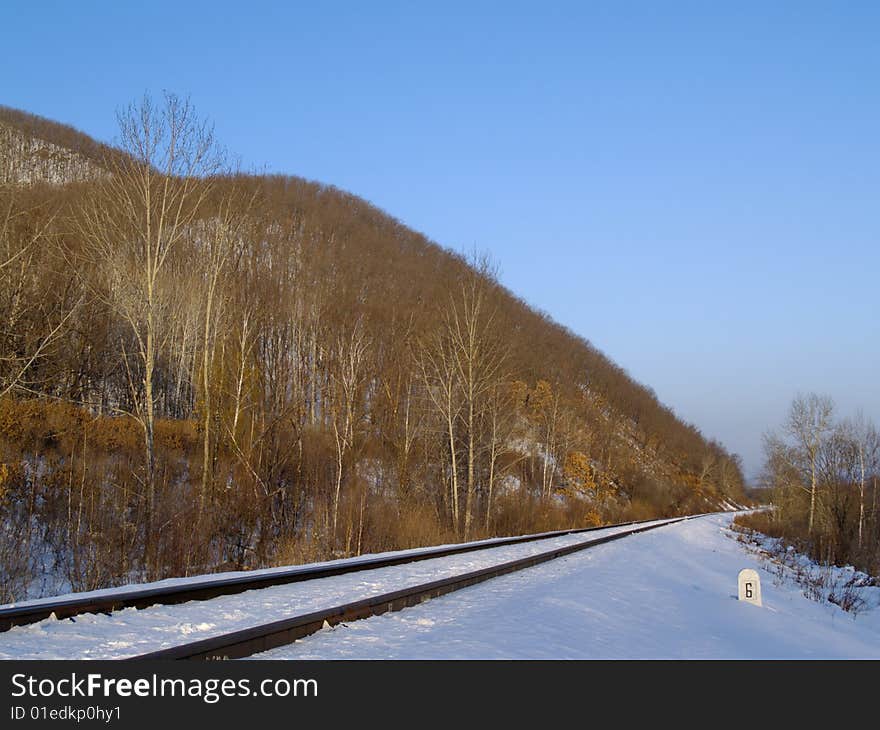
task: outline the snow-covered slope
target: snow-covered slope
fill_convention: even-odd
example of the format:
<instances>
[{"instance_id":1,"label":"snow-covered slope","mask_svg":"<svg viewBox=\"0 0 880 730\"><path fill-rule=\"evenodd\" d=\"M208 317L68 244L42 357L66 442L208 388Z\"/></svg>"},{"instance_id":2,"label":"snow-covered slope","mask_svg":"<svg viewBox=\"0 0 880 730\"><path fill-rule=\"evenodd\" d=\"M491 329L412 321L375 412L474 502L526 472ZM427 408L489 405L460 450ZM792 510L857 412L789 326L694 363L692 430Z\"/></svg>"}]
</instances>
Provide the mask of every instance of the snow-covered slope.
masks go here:
<instances>
[{"instance_id":1,"label":"snow-covered slope","mask_svg":"<svg viewBox=\"0 0 880 730\"><path fill-rule=\"evenodd\" d=\"M77 180L89 180L104 174L100 168L82 154L23 133L11 126L0 123L0 184L31 184L40 182L58 185Z\"/></svg>"},{"instance_id":2,"label":"snow-covered slope","mask_svg":"<svg viewBox=\"0 0 880 730\"><path fill-rule=\"evenodd\" d=\"M736 539L728 527L733 516L726 514L692 520L582 552L436 599L420 606L322 631L288 646L263 654L260 658L318 659L414 658L423 659L696 658L880 658L880 587L862 589L867 607L855 617L836 606L807 599L800 586L768 571L766 563ZM762 580L763 608L737 601L737 572L746 567L757 569Z\"/></svg>"}]
</instances>

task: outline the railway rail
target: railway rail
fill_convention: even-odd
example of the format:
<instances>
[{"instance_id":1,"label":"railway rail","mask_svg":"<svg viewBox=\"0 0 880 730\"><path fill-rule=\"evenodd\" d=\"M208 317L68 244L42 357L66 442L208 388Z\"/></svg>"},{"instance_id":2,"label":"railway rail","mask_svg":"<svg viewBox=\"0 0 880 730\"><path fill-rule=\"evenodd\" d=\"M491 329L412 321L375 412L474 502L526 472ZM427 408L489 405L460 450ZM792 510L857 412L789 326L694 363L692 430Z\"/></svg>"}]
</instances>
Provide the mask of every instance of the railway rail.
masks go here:
<instances>
[{"instance_id":1,"label":"railway rail","mask_svg":"<svg viewBox=\"0 0 880 730\"><path fill-rule=\"evenodd\" d=\"M321 564L226 577L209 577L199 581L121 591L99 595L90 595L0 608L0 632L5 632L15 626L31 624L54 616L58 619L72 618L82 614L93 613L107 614L127 608L140 609L156 605L173 605L192 601L209 600L220 596L236 594L247 591L415 562L493 548L612 528L643 524L654 520L641 520L597 527L568 529L534 534L499 538L420 550L406 553L326 564Z\"/></svg>"},{"instance_id":2,"label":"railway rail","mask_svg":"<svg viewBox=\"0 0 880 730\"><path fill-rule=\"evenodd\" d=\"M649 524L643 522L618 524L629 529L481 569L305 614L298 615L188 643L178 645L127 658L131 660L175 659L211 660L243 658L289 644L324 628L331 627L346 621L353 621L417 605L423 602L494 578L541 564L557 558L637 534L702 516L692 515ZM570 534L577 531L564 531L560 534Z\"/></svg>"}]
</instances>

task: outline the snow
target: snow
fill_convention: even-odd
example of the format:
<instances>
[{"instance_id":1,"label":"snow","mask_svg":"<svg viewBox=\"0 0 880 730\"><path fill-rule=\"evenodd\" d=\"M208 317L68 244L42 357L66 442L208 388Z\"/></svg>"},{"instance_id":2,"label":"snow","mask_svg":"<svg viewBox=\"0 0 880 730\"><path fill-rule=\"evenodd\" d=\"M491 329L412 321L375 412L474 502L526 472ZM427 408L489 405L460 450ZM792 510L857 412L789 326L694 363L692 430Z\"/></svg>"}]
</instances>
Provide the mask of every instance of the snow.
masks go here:
<instances>
[{"instance_id":1,"label":"snow","mask_svg":"<svg viewBox=\"0 0 880 730\"><path fill-rule=\"evenodd\" d=\"M739 529L740 540L748 543L748 549L760 557L765 568L773 574L775 581L788 581L798 584L806 597L837 604L855 614L876 606L879 581L849 565L842 567L822 565L816 563L807 556L796 552L792 546L786 546L782 540L770 537L754 531Z\"/></svg>"},{"instance_id":2,"label":"snow","mask_svg":"<svg viewBox=\"0 0 880 730\"><path fill-rule=\"evenodd\" d=\"M41 182L59 185L76 180L96 178L106 173L87 158L77 152L25 134L11 126L0 124L0 183L22 184L26 185Z\"/></svg>"},{"instance_id":3,"label":"snow","mask_svg":"<svg viewBox=\"0 0 880 730\"><path fill-rule=\"evenodd\" d=\"M62 659L83 658L106 659L127 657L258 625L285 617L298 615L477 569L629 529L620 527L547 539L536 542L476 551L469 553L274 587L176 605L151 607L140 610L129 608L109 615L89 614L61 620L51 618L26 626L17 627L0 634L0 659ZM161 582L166 584L206 579L201 576ZM358 562L373 556L364 556L344 562ZM118 592L121 588L97 593Z\"/></svg>"},{"instance_id":4,"label":"snow","mask_svg":"<svg viewBox=\"0 0 880 730\"><path fill-rule=\"evenodd\" d=\"M832 605L807 599L799 585L783 577L757 553L735 539L729 528L732 514L703 517L594 548L438 598L416 607L328 629L257 657L267 659L731 659L880 658L880 587L862 588L868 606L855 617ZM762 581L763 608L736 600L738 572L745 567L757 570Z\"/></svg>"},{"instance_id":5,"label":"snow","mask_svg":"<svg viewBox=\"0 0 880 730\"><path fill-rule=\"evenodd\" d=\"M300 565L241 571L231 571L165 579L151 582L126 584L119 586L88 591L72 592L13 602L0 605L0 609L17 607L21 608L41 605L58 601L94 599L132 592L165 589L177 586L190 586L195 585L208 586L215 582L220 582L231 579L264 575L271 575L284 572L334 566L346 564L355 565L385 557L422 555L452 547L467 545L482 545L491 546L510 538L500 537L459 543L448 543L420 548L366 554L352 558L342 558ZM534 538L552 533L535 533Z\"/></svg>"},{"instance_id":6,"label":"snow","mask_svg":"<svg viewBox=\"0 0 880 730\"><path fill-rule=\"evenodd\" d=\"M732 514L715 514L671 525L600 546L474 586L398 612L332 627L258 657L274 659L611 659L666 658L721 659L880 658L880 587L861 584L858 591L865 604L855 616L832 604L806 598L804 588L758 550L767 542L750 545L736 540L730 525ZM111 616L85 615L72 620L48 620L0 634L0 658L121 658L309 612L590 539L628 528L610 528L600 531L360 572L179 605L124 610ZM742 568L755 568L762 580L763 608L736 600L737 576Z\"/></svg>"}]
</instances>

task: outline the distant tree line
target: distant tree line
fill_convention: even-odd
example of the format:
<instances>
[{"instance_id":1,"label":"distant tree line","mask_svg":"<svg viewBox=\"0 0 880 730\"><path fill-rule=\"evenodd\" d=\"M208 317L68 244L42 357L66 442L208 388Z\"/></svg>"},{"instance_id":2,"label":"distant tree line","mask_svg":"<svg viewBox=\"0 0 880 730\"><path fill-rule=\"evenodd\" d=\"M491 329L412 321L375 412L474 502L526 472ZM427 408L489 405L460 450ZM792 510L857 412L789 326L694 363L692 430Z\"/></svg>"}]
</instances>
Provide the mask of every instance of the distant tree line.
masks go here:
<instances>
[{"instance_id":1,"label":"distant tree line","mask_svg":"<svg viewBox=\"0 0 880 730\"><path fill-rule=\"evenodd\" d=\"M832 398L812 393L798 395L791 403L783 428L778 432L767 432L764 441L766 459L761 481L772 504L772 510L738 519L743 524L784 540L789 544L827 565L852 565L874 576L880 575L880 522L878 518L878 489L880 485L880 435L874 423L861 412L850 418L838 418Z\"/></svg>"},{"instance_id":2,"label":"distant tree line","mask_svg":"<svg viewBox=\"0 0 880 730\"><path fill-rule=\"evenodd\" d=\"M739 459L686 423L584 340L535 311L500 285L486 256L466 259L443 250L368 204L339 190L290 177L243 175L230 170L211 133L187 100L168 95L131 105L119 114L120 149L106 148L63 126L1 109L0 126L49 143L63 173L65 149L88 161L90 172L57 184L56 173L0 184L0 600L51 592L61 586L81 590L145 579L341 556L491 535L703 510L743 496ZM20 171L24 146L0 147L0 164Z\"/></svg>"}]
</instances>

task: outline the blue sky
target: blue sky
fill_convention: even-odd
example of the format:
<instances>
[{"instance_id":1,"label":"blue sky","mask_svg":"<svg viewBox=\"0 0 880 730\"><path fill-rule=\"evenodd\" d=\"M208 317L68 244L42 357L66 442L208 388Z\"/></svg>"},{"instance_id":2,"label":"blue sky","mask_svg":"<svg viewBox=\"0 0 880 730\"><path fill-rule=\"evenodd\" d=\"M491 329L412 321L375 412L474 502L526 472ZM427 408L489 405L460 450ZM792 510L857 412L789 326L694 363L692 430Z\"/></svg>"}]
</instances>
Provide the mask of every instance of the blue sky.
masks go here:
<instances>
[{"instance_id":1,"label":"blue sky","mask_svg":"<svg viewBox=\"0 0 880 730\"><path fill-rule=\"evenodd\" d=\"M502 281L517 294L594 343L683 417L743 456L749 475L761 466L761 432L779 424L796 391L817 391L832 396L845 416L859 407L880 422L880 333L877 290L880 261L880 4L868 2L737 2L421 3L33 2L6 0L0 35L0 103L50 117L112 142L117 108L149 91L167 89L190 95L200 113L214 120L218 137L247 169L293 173L359 194L448 248L488 250L500 265Z\"/></svg>"}]
</instances>

